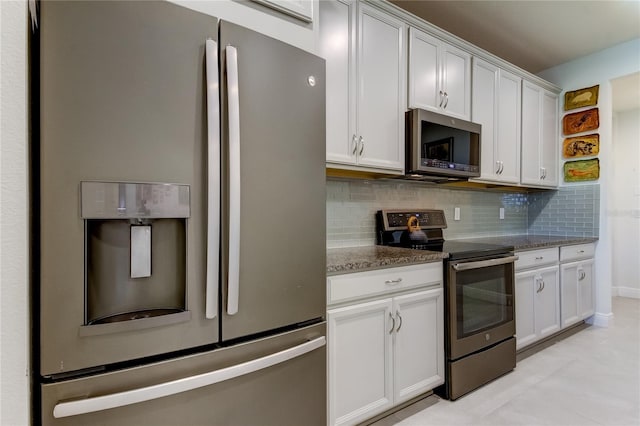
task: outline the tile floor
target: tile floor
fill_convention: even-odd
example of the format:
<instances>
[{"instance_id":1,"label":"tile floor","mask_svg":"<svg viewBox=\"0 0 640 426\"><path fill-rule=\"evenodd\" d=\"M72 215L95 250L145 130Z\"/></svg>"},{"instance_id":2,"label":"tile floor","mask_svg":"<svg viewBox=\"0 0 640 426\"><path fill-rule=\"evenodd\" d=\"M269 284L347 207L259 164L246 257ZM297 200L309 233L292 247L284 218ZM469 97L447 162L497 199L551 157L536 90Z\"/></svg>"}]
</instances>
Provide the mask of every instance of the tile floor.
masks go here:
<instances>
[{"instance_id":1,"label":"tile floor","mask_svg":"<svg viewBox=\"0 0 640 426\"><path fill-rule=\"evenodd\" d=\"M615 297L613 301L614 322L607 328L589 326L519 361L514 371L453 402L431 396L372 424L375 426L484 425L528 425L582 426L595 425L620 426L640 426L640 299Z\"/></svg>"}]
</instances>

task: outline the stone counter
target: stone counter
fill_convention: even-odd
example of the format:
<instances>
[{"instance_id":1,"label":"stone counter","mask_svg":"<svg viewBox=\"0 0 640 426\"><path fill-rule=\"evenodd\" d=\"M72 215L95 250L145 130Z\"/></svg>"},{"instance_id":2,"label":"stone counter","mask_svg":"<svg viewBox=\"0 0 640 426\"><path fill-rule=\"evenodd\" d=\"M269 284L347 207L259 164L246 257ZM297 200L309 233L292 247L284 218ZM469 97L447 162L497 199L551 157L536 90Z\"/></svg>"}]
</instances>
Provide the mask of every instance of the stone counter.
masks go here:
<instances>
[{"instance_id":1,"label":"stone counter","mask_svg":"<svg viewBox=\"0 0 640 426\"><path fill-rule=\"evenodd\" d=\"M508 236L488 237L458 240L456 241L475 242L509 245L514 246L516 251L521 251L541 248L590 243L598 241L597 237L575 237L555 236L533 235L506 235Z\"/></svg>"},{"instance_id":2,"label":"stone counter","mask_svg":"<svg viewBox=\"0 0 640 426\"><path fill-rule=\"evenodd\" d=\"M363 247L335 248L327 250L327 275L335 275L345 273L359 272L368 270L412 265L416 264L443 261L441 260L449 255L445 253L422 250L417 250L384 246L365 246Z\"/></svg>"}]
</instances>

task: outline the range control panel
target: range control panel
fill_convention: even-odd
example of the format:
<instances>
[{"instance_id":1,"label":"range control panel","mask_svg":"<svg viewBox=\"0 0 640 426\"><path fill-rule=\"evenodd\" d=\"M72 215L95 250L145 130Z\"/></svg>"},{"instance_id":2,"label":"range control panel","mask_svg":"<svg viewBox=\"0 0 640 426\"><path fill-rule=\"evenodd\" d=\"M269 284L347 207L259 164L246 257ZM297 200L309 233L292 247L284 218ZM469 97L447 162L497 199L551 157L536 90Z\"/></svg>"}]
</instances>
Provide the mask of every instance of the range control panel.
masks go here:
<instances>
[{"instance_id":1,"label":"range control panel","mask_svg":"<svg viewBox=\"0 0 640 426\"><path fill-rule=\"evenodd\" d=\"M445 216L443 210L412 210L408 211L402 210L383 210L378 212L381 217L383 225L383 230L387 231L406 230L408 226L409 221L413 218L417 219L419 227L422 229L442 229L447 227Z\"/></svg>"}]
</instances>

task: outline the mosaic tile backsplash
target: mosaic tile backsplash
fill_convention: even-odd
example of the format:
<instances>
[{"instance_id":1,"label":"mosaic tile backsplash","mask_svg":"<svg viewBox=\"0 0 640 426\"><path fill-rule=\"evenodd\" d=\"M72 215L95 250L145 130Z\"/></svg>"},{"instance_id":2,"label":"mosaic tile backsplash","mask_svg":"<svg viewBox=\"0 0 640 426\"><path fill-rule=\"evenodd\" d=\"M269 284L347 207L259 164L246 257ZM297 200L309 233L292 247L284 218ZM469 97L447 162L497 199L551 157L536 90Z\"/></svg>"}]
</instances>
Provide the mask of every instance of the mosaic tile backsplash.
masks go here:
<instances>
[{"instance_id":1,"label":"mosaic tile backsplash","mask_svg":"<svg viewBox=\"0 0 640 426\"><path fill-rule=\"evenodd\" d=\"M582 186L538 193L495 192L463 189L452 189L408 181L382 180L352 180L327 178L327 248L375 245L375 215L378 210L389 209L439 209L444 210L448 226L444 231L445 239L522 234L562 235L571 236L597 236L599 196L599 185ZM454 207L460 207L460 221L454 221ZM500 207L505 209L504 219L499 218Z\"/></svg>"}]
</instances>

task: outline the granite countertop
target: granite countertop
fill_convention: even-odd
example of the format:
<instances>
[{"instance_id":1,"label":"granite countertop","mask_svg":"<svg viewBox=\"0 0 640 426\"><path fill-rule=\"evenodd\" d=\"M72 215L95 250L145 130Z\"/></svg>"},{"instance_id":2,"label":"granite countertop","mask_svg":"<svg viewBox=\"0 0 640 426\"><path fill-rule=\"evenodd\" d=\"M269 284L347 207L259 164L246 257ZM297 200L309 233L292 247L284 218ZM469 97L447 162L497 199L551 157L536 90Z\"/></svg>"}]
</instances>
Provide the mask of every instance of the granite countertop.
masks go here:
<instances>
[{"instance_id":1,"label":"granite countertop","mask_svg":"<svg viewBox=\"0 0 640 426\"><path fill-rule=\"evenodd\" d=\"M327 249L327 272L329 275L362 271L367 270L410 265L440 261L444 258L449 257L447 253L423 250L417 250L375 245L377 246L371 246Z\"/></svg>"},{"instance_id":2,"label":"granite countertop","mask_svg":"<svg viewBox=\"0 0 640 426\"><path fill-rule=\"evenodd\" d=\"M521 251L549 247L589 243L599 240L595 237L576 237L556 236L534 235L505 235L507 236L487 237L458 240L460 241L473 242L478 242L496 244L513 245L516 251Z\"/></svg>"},{"instance_id":3,"label":"granite countertop","mask_svg":"<svg viewBox=\"0 0 640 426\"><path fill-rule=\"evenodd\" d=\"M376 245L359 247L337 248L327 250L327 274L332 275L392 267L413 265L423 263L436 262L448 257L448 253L383 246ZM589 243L597 241L597 237L574 237L531 235L508 235L504 236L462 239L455 241L476 242L509 245L513 245L516 251L522 251L548 247Z\"/></svg>"}]
</instances>

